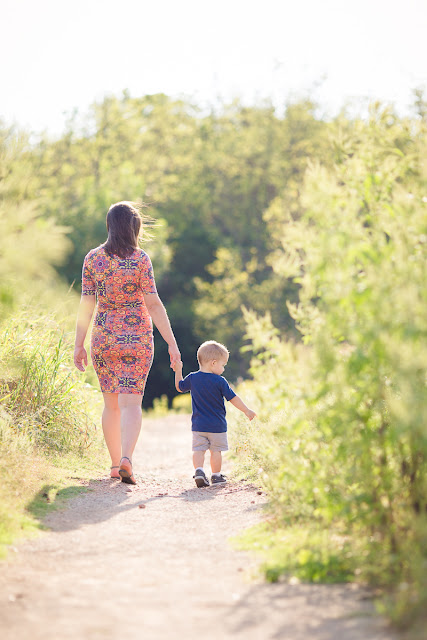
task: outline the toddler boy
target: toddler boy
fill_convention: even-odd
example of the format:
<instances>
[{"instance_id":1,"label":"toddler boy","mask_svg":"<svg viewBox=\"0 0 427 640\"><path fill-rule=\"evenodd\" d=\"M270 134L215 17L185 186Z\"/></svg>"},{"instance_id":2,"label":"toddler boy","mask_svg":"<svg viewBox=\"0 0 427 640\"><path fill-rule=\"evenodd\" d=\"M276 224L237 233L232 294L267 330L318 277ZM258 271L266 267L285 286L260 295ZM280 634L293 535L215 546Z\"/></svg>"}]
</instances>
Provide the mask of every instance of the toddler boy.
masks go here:
<instances>
[{"instance_id":1,"label":"toddler boy","mask_svg":"<svg viewBox=\"0 0 427 640\"><path fill-rule=\"evenodd\" d=\"M224 402L224 397L244 413L251 420L255 417L256 413L247 407L240 397L235 394L222 374L229 358L229 352L225 346L215 341L207 341L200 346L197 352L197 358L200 366L199 371L190 373L183 379L182 373L183 363L179 362L174 365L176 389L180 392L191 391L192 407L193 461L195 472L194 477L197 487L205 487L210 485L203 468L206 449L210 451L210 461L212 474L211 479L212 484L226 483L226 478L221 474L222 458L222 451L228 451L226 412Z\"/></svg>"}]
</instances>

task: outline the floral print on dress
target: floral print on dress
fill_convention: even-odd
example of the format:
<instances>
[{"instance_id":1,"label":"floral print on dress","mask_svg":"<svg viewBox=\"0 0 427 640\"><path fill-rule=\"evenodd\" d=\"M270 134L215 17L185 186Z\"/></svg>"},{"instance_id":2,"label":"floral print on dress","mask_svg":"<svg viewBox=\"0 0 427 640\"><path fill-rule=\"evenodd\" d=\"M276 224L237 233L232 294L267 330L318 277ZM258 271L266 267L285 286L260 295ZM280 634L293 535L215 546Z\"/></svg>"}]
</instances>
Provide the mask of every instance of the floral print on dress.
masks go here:
<instances>
[{"instance_id":1,"label":"floral print on dress","mask_svg":"<svg viewBox=\"0 0 427 640\"><path fill-rule=\"evenodd\" d=\"M91 354L93 365L97 374L102 392L109 393L143 394L147 377L152 363L154 349L151 318L144 303L144 294L157 293L150 257L142 250L137 248L127 259L107 255L102 245L86 254L82 272L82 295L96 295L98 305L91 338Z\"/></svg>"}]
</instances>

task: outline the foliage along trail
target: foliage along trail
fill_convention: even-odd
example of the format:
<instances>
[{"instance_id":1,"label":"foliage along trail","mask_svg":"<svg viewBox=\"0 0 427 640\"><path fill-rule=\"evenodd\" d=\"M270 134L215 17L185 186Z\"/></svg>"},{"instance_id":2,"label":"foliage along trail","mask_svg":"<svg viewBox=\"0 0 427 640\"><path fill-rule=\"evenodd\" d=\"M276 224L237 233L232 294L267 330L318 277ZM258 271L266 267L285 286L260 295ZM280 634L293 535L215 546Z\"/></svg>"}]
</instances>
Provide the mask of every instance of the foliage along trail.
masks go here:
<instances>
[{"instance_id":1,"label":"foliage along trail","mask_svg":"<svg viewBox=\"0 0 427 640\"><path fill-rule=\"evenodd\" d=\"M136 489L106 478L92 482L91 491L70 501L65 509L50 514L47 523L51 531L16 547L2 565L0 579L0 626L3 640L31 637L35 640L59 640L78 637L90 640L117 638L156 640L171 640L202 635L207 640L288 638L294 640L391 640L393 636L373 613L373 606L363 590L353 585L266 584L254 579L255 561L245 553L233 549L229 540L243 529L261 520L265 497L253 486L241 481L206 489L196 489L192 481L189 416L169 416L165 418L144 420L142 433L134 459L139 484Z\"/></svg>"}]
</instances>

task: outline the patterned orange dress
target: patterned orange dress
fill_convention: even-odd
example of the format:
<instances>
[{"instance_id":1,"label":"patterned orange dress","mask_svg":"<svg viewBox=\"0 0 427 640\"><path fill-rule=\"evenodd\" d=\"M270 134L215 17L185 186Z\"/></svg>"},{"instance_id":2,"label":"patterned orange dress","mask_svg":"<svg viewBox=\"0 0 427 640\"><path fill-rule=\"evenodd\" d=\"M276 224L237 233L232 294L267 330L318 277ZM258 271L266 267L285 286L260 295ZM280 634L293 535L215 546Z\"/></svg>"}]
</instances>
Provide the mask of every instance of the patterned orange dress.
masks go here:
<instances>
[{"instance_id":1,"label":"patterned orange dress","mask_svg":"<svg viewBox=\"0 0 427 640\"><path fill-rule=\"evenodd\" d=\"M144 302L143 294L156 293L156 287L150 258L143 250L137 249L127 258L123 259L117 256L108 256L102 245L88 253L84 260L82 274L82 295L97 295L97 311L92 330L91 341L91 357L103 393L143 394L147 377L152 363L154 351L152 321Z\"/></svg>"}]
</instances>

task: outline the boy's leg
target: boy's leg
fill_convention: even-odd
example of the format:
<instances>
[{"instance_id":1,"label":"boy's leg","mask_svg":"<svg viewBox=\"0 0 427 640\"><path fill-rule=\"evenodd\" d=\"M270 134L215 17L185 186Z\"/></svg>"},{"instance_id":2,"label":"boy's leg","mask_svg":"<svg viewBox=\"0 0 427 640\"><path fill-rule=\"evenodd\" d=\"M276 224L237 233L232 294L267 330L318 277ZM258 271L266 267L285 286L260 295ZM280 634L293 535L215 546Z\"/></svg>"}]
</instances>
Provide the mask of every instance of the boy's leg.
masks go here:
<instances>
[{"instance_id":1,"label":"boy's leg","mask_svg":"<svg viewBox=\"0 0 427 640\"><path fill-rule=\"evenodd\" d=\"M195 469L199 468L203 468L204 465L205 451L193 451L193 464Z\"/></svg>"},{"instance_id":2,"label":"boy's leg","mask_svg":"<svg viewBox=\"0 0 427 640\"><path fill-rule=\"evenodd\" d=\"M221 471L222 465L222 455L221 451L212 451L211 449L210 454L210 461L211 469L213 474L222 472Z\"/></svg>"},{"instance_id":3,"label":"boy's leg","mask_svg":"<svg viewBox=\"0 0 427 640\"><path fill-rule=\"evenodd\" d=\"M203 469L205 453L210 443L204 433L197 432L193 431L193 464L195 469L195 473L193 477L198 488L209 486L209 481Z\"/></svg>"},{"instance_id":4,"label":"boy's leg","mask_svg":"<svg viewBox=\"0 0 427 640\"><path fill-rule=\"evenodd\" d=\"M226 482L226 478L221 474L222 462L222 451L227 451L228 449L227 432L220 432L222 433L210 434L210 461L212 473L211 481L213 485Z\"/></svg>"}]
</instances>

